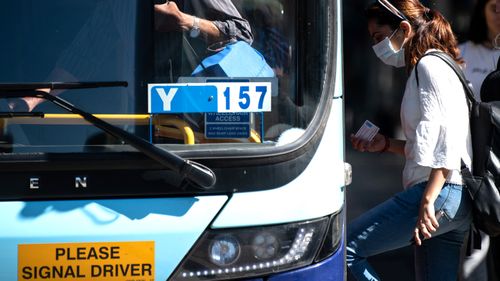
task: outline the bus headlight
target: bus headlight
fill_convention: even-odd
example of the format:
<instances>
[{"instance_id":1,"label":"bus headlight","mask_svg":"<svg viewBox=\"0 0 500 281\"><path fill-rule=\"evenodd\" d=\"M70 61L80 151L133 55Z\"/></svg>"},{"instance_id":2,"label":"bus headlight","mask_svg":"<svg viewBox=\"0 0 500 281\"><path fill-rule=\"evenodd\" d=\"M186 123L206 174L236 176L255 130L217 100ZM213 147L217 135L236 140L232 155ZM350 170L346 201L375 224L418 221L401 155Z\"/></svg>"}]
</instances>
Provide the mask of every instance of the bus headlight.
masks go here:
<instances>
[{"instance_id":1,"label":"bus headlight","mask_svg":"<svg viewBox=\"0 0 500 281\"><path fill-rule=\"evenodd\" d=\"M330 219L326 217L324 218L303 222L271 226L217 230L208 230L192 249L169 280L223 280L243 278L279 272L305 266L312 263L322 245Z\"/></svg>"},{"instance_id":2,"label":"bus headlight","mask_svg":"<svg viewBox=\"0 0 500 281\"><path fill-rule=\"evenodd\" d=\"M252 249L256 258L263 261L271 259L277 256L280 245L278 239L274 234L267 232L262 232L257 234L253 240Z\"/></svg>"},{"instance_id":3,"label":"bus headlight","mask_svg":"<svg viewBox=\"0 0 500 281\"><path fill-rule=\"evenodd\" d=\"M227 235L220 235L222 236L215 237L211 244L209 248L209 257L211 261L215 264L219 266L227 266L231 264L238 258L240 251L240 246L238 241L234 237Z\"/></svg>"}]
</instances>

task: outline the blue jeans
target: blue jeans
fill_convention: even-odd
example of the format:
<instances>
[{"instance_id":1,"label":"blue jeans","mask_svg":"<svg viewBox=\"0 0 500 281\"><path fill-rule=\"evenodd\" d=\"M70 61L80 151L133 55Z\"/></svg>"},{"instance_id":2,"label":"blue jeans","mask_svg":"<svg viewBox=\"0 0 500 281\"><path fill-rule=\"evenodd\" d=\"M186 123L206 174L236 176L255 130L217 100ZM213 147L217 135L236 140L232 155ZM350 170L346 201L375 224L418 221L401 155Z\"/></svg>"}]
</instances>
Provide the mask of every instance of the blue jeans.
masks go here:
<instances>
[{"instance_id":1,"label":"blue jeans","mask_svg":"<svg viewBox=\"0 0 500 281\"><path fill-rule=\"evenodd\" d=\"M419 211L422 195L427 183L423 182L405 190L367 212L349 224L347 231L347 264L351 273L359 280L381 280L367 261L369 257L391 250L401 248L413 244L413 235ZM415 266L417 280L457 280L460 256L460 251L472 219L470 198L465 189L461 185L445 184L434 204L436 212L443 210L444 214L438 219L439 227L436 232L432 234L432 238L424 240L422 246L415 246Z\"/></svg>"}]
</instances>

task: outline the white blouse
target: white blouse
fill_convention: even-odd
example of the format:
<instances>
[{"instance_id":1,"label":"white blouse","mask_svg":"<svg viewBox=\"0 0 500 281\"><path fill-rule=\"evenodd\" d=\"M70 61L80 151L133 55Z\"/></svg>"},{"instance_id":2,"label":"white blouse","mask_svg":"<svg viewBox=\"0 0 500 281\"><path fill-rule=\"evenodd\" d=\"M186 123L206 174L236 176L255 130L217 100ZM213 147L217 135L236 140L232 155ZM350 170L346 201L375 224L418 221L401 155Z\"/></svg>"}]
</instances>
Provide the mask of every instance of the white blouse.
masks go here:
<instances>
[{"instance_id":1,"label":"white blouse","mask_svg":"<svg viewBox=\"0 0 500 281\"><path fill-rule=\"evenodd\" d=\"M425 56L418 64L419 87L416 80L415 70L412 71L406 85L401 107L401 123L406 138L405 151L406 162L403 172L403 186L407 188L428 180L432 168L447 168L450 172L446 182L457 184L463 184L460 171L461 159L470 167L472 151L470 138L469 121L469 112L463 87L457 75L446 63L436 56Z\"/></svg>"}]
</instances>

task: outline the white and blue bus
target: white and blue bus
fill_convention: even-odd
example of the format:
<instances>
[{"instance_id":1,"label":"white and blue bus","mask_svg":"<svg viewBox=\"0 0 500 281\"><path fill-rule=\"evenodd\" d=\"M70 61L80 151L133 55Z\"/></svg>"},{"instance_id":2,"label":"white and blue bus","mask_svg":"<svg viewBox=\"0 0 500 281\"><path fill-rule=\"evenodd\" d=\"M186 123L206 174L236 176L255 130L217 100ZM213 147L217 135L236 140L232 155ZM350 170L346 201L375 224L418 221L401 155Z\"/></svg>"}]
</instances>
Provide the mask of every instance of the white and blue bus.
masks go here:
<instances>
[{"instance_id":1,"label":"white and blue bus","mask_svg":"<svg viewBox=\"0 0 500 281\"><path fill-rule=\"evenodd\" d=\"M161 32L155 29L154 0L26 0L4 2L0 12L0 141L0 280L242 280L253 281L308 280L345 280L345 189L351 178L349 164L345 164L341 0L232 0L232 4L251 27L252 45L235 40L210 46L195 32ZM266 69L264 74L251 72L256 65Z\"/></svg>"}]
</instances>

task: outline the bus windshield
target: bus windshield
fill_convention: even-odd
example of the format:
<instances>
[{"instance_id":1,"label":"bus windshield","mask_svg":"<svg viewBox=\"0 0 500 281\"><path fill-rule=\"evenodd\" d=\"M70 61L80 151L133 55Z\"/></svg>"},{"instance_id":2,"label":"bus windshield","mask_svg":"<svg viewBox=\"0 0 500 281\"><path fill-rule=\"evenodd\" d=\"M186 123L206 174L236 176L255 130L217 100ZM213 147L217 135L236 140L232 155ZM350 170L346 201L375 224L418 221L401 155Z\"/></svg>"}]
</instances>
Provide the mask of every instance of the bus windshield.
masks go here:
<instances>
[{"instance_id":1,"label":"bus windshield","mask_svg":"<svg viewBox=\"0 0 500 281\"><path fill-rule=\"evenodd\" d=\"M37 89L65 100L80 109L152 143L175 147L184 145L223 147L245 144L254 147L278 146L292 142L299 138L308 127L320 103L327 37L325 16L317 11L326 6L326 1L284 0L234 0L221 7L208 1L201 1L103 0L69 1L65 0L42 1L6 1L0 11L0 27L4 39L0 49L0 152L86 152L110 146L123 145L124 141L105 132L58 105L18 90L16 96L8 95L1 85L10 84L23 85L31 83L85 83L100 82L119 83L121 87L86 87L82 89L46 88Z\"/></svg>"}]
</instances>

